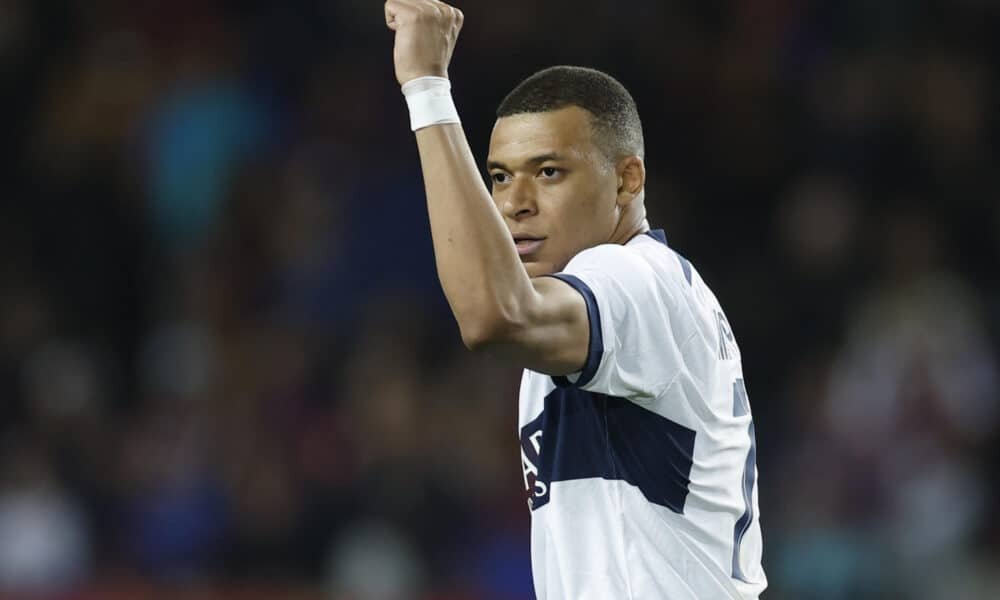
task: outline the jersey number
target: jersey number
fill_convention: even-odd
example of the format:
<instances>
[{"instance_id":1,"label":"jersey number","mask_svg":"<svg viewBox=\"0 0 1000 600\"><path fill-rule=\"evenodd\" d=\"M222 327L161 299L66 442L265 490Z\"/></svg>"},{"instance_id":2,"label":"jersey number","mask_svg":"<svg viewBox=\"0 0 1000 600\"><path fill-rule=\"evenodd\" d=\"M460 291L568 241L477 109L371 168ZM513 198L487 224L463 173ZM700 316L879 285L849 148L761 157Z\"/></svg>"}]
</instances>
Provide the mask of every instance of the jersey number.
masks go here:
<instances>
[{"instance_id":1,"label":"jersey number","mask_svg":"<svg viewBox=\"0 0 1000 600\"><path fill-rule=\"evenodd\" d=\"M742 488L745 510L741 517L736 521L734 529L734 540L732 564L732 577L741 581L748 582L740 565L740 549L743 537L749 529L753 521L753 491L756 475L756 446L754 425L752 419L747 430L750 438L750 447L746 458L742 480ZM742 416L749 413L749 404L743 379L737 379L733 386L733 411L734 417Z\"/></svg>"}]
</instances>

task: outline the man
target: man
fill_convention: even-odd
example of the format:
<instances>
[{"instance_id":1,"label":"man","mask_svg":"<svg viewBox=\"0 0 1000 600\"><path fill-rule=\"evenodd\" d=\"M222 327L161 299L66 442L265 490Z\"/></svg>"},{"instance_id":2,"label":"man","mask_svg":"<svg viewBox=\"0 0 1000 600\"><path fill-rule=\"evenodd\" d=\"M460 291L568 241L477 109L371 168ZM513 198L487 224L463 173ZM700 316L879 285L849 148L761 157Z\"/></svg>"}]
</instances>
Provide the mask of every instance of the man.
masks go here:
<instances>
[{"instance_id":1,"label":"man","mask_svg":"<svg viewBox=\"0 0 1000 600\"><path fill-rule=\"evenodd\" d=\"M395 32L394 69L406 98L422 164L438 275L467 347L491 352L525 367L520 394L520 430L523 466L532 516L532 565L539 599L755 599L765 587L757 495L753 424L741 372L739 349L717 300L692 265L668 247L662 231L650 231L643 206L645 174L641 125L632 98L618 82L601 72L574 67L550 68L524 80L500 105L487 159L493 197L482 182L451 99L446 71L464 18L460 11L436 0L389 0L385 5L386 23Z\"/></svg>"}]
</instances>

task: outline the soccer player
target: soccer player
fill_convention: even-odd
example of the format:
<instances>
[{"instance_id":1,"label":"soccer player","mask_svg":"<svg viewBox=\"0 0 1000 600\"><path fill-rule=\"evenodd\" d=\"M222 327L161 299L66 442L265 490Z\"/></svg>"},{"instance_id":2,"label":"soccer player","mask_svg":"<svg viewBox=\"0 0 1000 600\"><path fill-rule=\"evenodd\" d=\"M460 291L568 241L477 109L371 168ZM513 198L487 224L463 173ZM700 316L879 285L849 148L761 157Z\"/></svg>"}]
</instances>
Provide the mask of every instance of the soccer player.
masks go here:
<instances>
[{"instance_id":1,"label":"soccer player","mask_svg":"<svg viewBox=\"0 0 1000 600\"><path fill-rule=\"evenodd\" d=\"M579 67L555 67L536 73L518 85L502 102L491 138L487 163L493 196L481 179L451 98L447 69L464 18L460 11L436 0L389 0L385 5L386 24L395 32L394 71L403 89L419 149L439 279L468 348L492 352L525 368L521 384L519 420L523 469L532 517L531 550L535 591L541 600L699 600L756 598L767 584L762 567L753 422L742 375L739 349L719 303L691 263L670 248L662 230L650 230L643 205L645 174L642 130L634 101L620 83L604 73Z\"/></svg>"}]
</instances>

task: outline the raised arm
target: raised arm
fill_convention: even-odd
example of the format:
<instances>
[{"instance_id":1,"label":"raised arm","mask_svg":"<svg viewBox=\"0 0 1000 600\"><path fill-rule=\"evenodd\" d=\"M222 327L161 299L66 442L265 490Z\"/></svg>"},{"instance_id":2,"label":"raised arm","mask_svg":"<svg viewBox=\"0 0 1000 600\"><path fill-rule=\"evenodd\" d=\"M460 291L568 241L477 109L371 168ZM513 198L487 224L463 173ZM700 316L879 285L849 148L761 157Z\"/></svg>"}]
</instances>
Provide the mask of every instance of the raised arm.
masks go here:
<instances>
[{"instance_id":1,"label":"raised arm","mask_svg":"<svg viewBox=\"0 0 1000 600\"><path fill-rule=\"evenodd\" d=\"M586 360L589 335L587 310L583 297L570 286L554 278L530 278L520 261L513 238L481 178L461 125L454 122L418 127L416 134L425 186L437 270L441 285L461 330L463 341L469 348L491 350L524 367L555 375L577 372ZM385 5L386 24L395 32L394 60L396 76L401 85L423 77L447 78L447 67L464 19L461 11L436 0L389 0Z\"/></svg>"}]
</instances>

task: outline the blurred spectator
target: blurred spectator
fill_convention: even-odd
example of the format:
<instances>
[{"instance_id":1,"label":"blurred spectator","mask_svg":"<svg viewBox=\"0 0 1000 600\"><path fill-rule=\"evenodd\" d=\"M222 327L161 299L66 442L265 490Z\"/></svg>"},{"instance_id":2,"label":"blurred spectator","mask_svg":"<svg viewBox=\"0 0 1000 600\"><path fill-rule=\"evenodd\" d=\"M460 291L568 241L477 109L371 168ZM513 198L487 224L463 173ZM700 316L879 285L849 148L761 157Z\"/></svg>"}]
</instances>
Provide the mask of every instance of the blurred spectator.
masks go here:
<instances>
[{"instance_id":1,"label":"blurred spectator","mask_svg":"<svg viewBox=\"0 0 1000 600\"><path fill-rule=\"evenodd\" d=\"M57 483L42 449L29 439L5 439L2 467L0 471L0 593L28 594L64 591L81 582L92 570L94 557L86 515L78 502Z\"/></svg>"},{"instance_id":2,"label":"blurred spectator","mask_svg":"<svg viewBox=\"0 0 1000 600\"><path fill-rule=\"evenodd\" d=\"M424 576L419 560L405 542L393 528L374 524L359 524L336 543L331 553L329 572L329 585L332 597L353 598L359 600L403 600L418 597Z\"/></svg>"}]
</instances>

